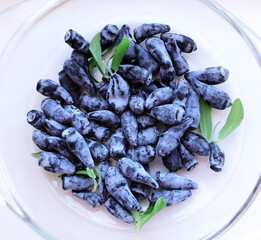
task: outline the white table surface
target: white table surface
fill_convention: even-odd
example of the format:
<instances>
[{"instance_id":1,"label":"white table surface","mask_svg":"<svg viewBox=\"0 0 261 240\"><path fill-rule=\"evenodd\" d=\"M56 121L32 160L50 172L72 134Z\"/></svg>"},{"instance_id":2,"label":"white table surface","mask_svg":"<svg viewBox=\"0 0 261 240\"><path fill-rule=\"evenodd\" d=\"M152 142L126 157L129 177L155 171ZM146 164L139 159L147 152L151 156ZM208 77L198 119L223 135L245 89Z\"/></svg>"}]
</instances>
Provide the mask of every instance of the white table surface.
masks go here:
<instances>
[{"instance_id":1,"label":"white table surface","mask_svg":"<svg viewBox=\"0 0 261 240\"><path fill-rule=\"evenodd\" d=\"M10 35L16 28L18 23L22 22L22 20L27 18L31 12L44 2L44 0L31 1L29 0L21 1L23 0L0 0L0 24L1 28L0 49L5 45ZM237 223L219 239L223 240L261 240L261 193L259 193L255 200ZM19 239L34 240L39 240L43 239L7 208L0 204L0 240L15 240ZM257 33L261 36L261 0L215 0L240 19ZM8 11L8 8L15 4L21 2L20 7L24 10L15 15L15 22L5 21L4 20L5 15L11 14L12 11ZM28 2L30 2L30 7L28 6ZM4 10L5 14L1 14Z\"/></svg>"}]
</instances>

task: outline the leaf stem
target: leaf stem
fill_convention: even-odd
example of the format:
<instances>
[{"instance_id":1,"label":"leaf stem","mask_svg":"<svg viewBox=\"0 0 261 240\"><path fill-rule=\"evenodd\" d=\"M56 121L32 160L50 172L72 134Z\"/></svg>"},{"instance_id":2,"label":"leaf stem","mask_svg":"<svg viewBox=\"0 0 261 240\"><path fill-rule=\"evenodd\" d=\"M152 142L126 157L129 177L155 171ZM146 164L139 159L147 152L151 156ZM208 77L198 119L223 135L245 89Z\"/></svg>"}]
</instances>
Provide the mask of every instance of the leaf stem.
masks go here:
<instances>
[{"instance_id":1,"label":"leaf stem","mask_svg":"<svg viewBox=\"0 0 261 240\"><path fill-rule=\"evenodd\" d=\"M212 134L210 141L211 143L213 141L215 133L217 126L222 122L219 121L214 128ZM216 142L215 140L214 142Z\"/></svg>"},{"instance_id":2,"label":"leaf stem","mask_svg":"<svg viewBox=\"0 0 261 240\"><path fill-rule=\"evenodd\" d=\"M112 75L113 73L112 72L108 67L106 63L102 60L102 63L105 67L108 72ZM106 78L110 78L107 76L107 77L105 76Z\"/></svg>"}]
</instances>

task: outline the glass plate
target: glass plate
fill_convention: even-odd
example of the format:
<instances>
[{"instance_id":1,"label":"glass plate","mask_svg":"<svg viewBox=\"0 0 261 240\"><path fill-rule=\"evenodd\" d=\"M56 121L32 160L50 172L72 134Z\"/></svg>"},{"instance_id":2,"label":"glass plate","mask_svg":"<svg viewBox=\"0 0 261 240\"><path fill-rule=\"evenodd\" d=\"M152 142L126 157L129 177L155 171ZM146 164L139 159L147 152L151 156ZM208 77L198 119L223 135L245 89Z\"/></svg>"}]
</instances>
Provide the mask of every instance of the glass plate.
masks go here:
<instances>
[{"instance_id":1,"label":"glass plate","mask_svg":"<svg viewBox=\"0 0 261 240\"><path fill-rule=\"evenodd\" d=\"M1 170L1 195L10 207L46 239L105 239L170 239L210 239L221 234L246 208L257 191L260 184L260 176L261 162L258 158L258 141L260 109L258 106L261 74L259 66L260 54L242 28L241 23L210 1L181 0L143 1L136 0L125 2L117 0L93 2L81 0L67 1L50 1L36 12L16 33L9 43L1 57L0 76L2 117L1 122L0 152ZM26 113L32 109L40 109L40 103L44 98L35 90L37 81L42 78L58 79L58 73L62 68L64 60L70 56L71 50L63 41L64 34L70 28L79 32L89 40L108 23L120 25L127 23L133 29L145 22L157 22L169 24L172 31L190 36L197 42L198 50L186 56L192 70L213 66L223 66L230 70L229 80L218 87L229 93L232 99L241 98L245 111L245 118L240 127L220 144L226 155L226 163L222 172L216 173L210 170L207 158L197 157L200 165L191 172L182 171L178 173L192 179L199 184L199 189L193 192L192 197L184 202L163 210L148 222L137 235L132 225L125 224L109 214L104 207L93 209L74 197L70 192L62 190L61 181L57 176L38 167L37 160L31 157L31 153L39 151L31 141L32 128L26 121ZM224 125L229 110L223 111L213 110L213 124L222 121L218 130Z\"/></svg>"}]
</instances>

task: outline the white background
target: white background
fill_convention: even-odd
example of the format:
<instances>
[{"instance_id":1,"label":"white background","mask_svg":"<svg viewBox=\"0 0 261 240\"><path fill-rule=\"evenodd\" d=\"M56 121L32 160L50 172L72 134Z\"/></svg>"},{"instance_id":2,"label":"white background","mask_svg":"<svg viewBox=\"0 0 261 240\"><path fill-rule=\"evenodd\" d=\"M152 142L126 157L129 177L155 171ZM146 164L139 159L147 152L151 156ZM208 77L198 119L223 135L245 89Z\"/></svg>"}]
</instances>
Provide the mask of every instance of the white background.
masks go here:
<instances>
[{"instance_id":1,"label":"white background","mask_svg":"<svg viewBox=\"0 0 261 240\"><path fill-rule=\"evenodd\" d=\"M0 26L1 32L0 45L0 49L2 49L13 32L20 23L25 19L39 6L45 1L43 0L33 1L27 0L23 1L15 0L0 0ZM261 240L261 193L260 193L244 215L233 227L220 238L222 240L229 240L233 239L242 240ZM240 19L257 33L261 36L261 0L215 0L220 4ZM37 234L21 220L14 215L11 211L4 206L0 204L0 239L3 240L25 239L30 240L41 240L42 238ZM23 10L14 16L12 16L12 11L8 11L14 4L22 2L18 7ZM7 17L9 20L11 16L14 21L6 21Z\"/></svg>"}]
</instances>

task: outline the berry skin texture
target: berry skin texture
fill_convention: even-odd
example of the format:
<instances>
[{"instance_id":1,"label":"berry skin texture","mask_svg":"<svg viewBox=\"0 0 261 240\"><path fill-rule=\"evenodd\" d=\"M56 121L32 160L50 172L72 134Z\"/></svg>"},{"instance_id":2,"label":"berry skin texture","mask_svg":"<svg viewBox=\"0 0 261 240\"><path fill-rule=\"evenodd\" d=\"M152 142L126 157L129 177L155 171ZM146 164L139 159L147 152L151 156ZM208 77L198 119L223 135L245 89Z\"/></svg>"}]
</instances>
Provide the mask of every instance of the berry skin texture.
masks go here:
<instances>
[{"instance_id":1,"label":"berry skin texture","mask_svg":"<svg viewBox=\"0 0 261 240\"><path fill-rule=\"evenodd\" d=\"M188 89L188 97L186 102L185 107L186 116L192 118L193 120L193 122L190 127L191 130L197 129L199 125L200 121L200 112L199 97L197 93L193 90L191 89L192 88Z\"/></svg>"},{"instance_id":2,"label":"berry skin texture","mask_svg":"<svg viewBox=\"0 0 261 240\"><path fill-rule=\"evenodd\" d=\"M194 77L198 80L204 83L211 85L219 84L224 82L228 79L229 73L229 71L223 67L221 66L217 67L211 67L200 70L195 71L191 71L185 74L184 78L189 79L190 77Z\"/></svg>"},{"instance_id":3,"label":"berry skin texture","mask_svg":"<svg viewBox=\"0 0 261 240\"><path fill-rule=\"evenodd\" d=\"M100 196L95 192L93 192L90 190L85 190L87 191L75 192L77 191L72 191L72 194L77 197L81 199L94 208L98 207L102 205L102 201Z\"/></svg>"},{"instance_id":4,"label":"berry skin texture","mask_svg":"<svg viewBox=\"0 0 261 240\"><path fill-rule=\"evenodd\" d=\"M187 81L183 79L179 79L177 86L175 83L174 95L173 104L177 104L184 108L186 112L186 104L189 94L189 89L190 89Z\"/></svg>"},{"instance_id":5,"label":"berry skin texture","mask_svg":"<svg viewBox=\"0 0 261 240\"><path fill-rule=\"evenodd\" d=\"M192 77L187 78L193 89L204 101L212 107L221 110L226 109L232 105L232 102L228 94L221 90L213 86L203 83L199 81L195 78L191 76Z\"/></svg>"},{"instance_id":6,"label":"berry skin texture","mask_svg":"<svg viewBox=\"0 0 261 240\"><path fill-rule=\"evenodd\" d=\"M218 172L222 171L223 165L224 167L225 159L225 155L223 151L220 148L217 143L211 142L210 145L210 154L209 159L210 163L210 167L213 171Z\"/></svg>"},{"instance_id":7,"label":"berry skin texture","mask_svg":"<svg viewBox=\"0 0 261 240\"><path fill-rule=\"evenodd\" d=\"M146 171L141 164L128 158L125 157L118 160L116 166L117 164L117 166L123 174L126 177L136 182L142 183L149 186L155 188L153 189L157 189L159 188L158 184Z\"/></svg>"},{"instance_id":8,"label":"berry skin texture","mask_svg":"<svg viewBox=\"0 0 261 240\"><path fill-rule=\"evenodd\" d=\"M156 122L155 118L152 117L148 115L143 114L145 115L141 115L137 117L137 120L139 127L143 129L149 127L154 126Z\"/></svg>"},{"instance_id":9,"label":"berry skin texture","mask_svg":"<svg viewBox=\"0 0 261 240\"><path fill-rule=\"evenodd\" d=\"M160 137L156 147L156 151L159 156L163 156L163 157L167 156L179 146L180 140L184 133L189 127L191 124L193 120L189 118L186 118L183 122L178 125L174 126L170 128Z\"/></svg>"},{"instance_id":10,"label":"berry skin texture","mask_svg":"<svg viewBox=\"0 0 261 240\"><path fill-rule=\"evenodd\" d=\"M139 200L143 200L147 198L148 198L149 195L151 191L151 187L149 186L138 182L132 181L131 184L131 190L135 197ZM149 164L144 164L143 166L147 173L150 173Z\"/></svg>"},{"instance_id":11,"label":"berry skin texture","mask_svg":"<svg viewBox=\"0 0 261 240\"><path fill-rule=\"evenodd\" d=\"M84 94L80 97L79 102L79 106L85 110L85 111L90 112L101 110L110 110L110 106L109 105L106 101L101 99L97 97L91 97L85 94Z\"/></svg>"},{"instance_id":12,"label":"berry skin texture","mask_svg":"<svg viewBox=\"0 0 261 240\"><path fill-rule=\"evenodd\" d=\"M158 139L161 134L161 132L154 126L155 127L150 127L142 130L138 132L137 141L137 145L139 146L148 145L152 145L156 143L157 143Z\"/></svg>"},{"instance_id":13,"label":"berry skin texture","mask_svg":"<svg viewBox=\"0 0 261 240\"><path fill-rule=\"evenodd\" d=\"M106 145L102 143L88 138L84 138L87 143L90 150L92 156L94 160L98 161L99 162L104 161L108 159L109 159L110 155L109 151Z\"/></svg>"},{"instance_id":14,"label":"berry skin texture","mask_svg":"<svg viewBox=\"0 0 261 240\"><path fill-rule=\"evenodd\" d=\"M206 139L202 136L196 133L192 132L186 132L181 139L182 144L191 152L193 153L197 153L199 155L204 156L208 156L210 153L210 148L209 144Z\"/></svg>"},{"instance_id":15,"label":"berry skin texture","mask_svg":"<svg viewBox=\"0 0 261 240\"><path fill-rule=\"evenodd\" d=\"M128 84L119 74L115 73L110 77L110 81L106 97L107 102L108 102L115 111L118 114L122 113L126 108L128 105L129 100L130 96L130 88Z\"/></svg>"},{"instance_id":16,"label":"berry skin texture","mask_svg":"<svg viewBox=\"0 0 261 240\"><path fill-rule=\"evenodd\" d=\"M89 93L92 97L93 96L97 94L97 90L94 83L91 78L88 71L86 71L86 66L84 69L75 59L71 58L68 58L64 63L63 67L65 71L74 82Z\"/></svg>"},{"instance_id":17,"label":"berry skin texture","mask_svg":"<svg viewBox=\"0 0 261 240\"><path fill-rule=\"evenodd\" d=\"M169 87L165 87L161 88L158 88L151 93L147 98L145 104L146 109L150 109L156 106L171 102L173 102L172 101L174 97L174 91Z\"/></svg>"},{"instance_id":18,"label":"berry skin texture","mask_svg":"<svg viewBox=\"0 0 261 240\"><path fill-rule=\"evenodd\" d=\"M121 123L123 132L128 142L131 146L137 146L138 128L138 124L136 118L133 114L133 113L129 111L125 111L121 116Z\"/></svg>"},{"instance_id":19,"label":"berry skin texture","mask_svg":"<svg viewBox=\"0 0 261 240\"><path fill-rule=\"evenodd\" d=\"M139 115L143 113L144 112L144 108L145 102L143 98L137 95L132 95L129 102L129 107L132 112L137 115Z\"/></svg>"},{"instance_id":20,"label":"berry skin texture","mask_svg":"<svg viewBox=\"0 0 261 240\"><path fill-rule=\"evenodd\" d=\"M187 36L179 34L173 33L164 33L159 37L165 42L167 42L168 38L171 37L175 39L180 50L185 53L190 53L197 50L197 46L194 40Z\"/></svg>"},{"instance_id":21,"label":"berry skin texture","mask_svg":"<svg viewBox=\"0 0 261 240\"><path fill-rule=\"evenodd\" d=\"M180 50L175 39L170 37L171 38L168 38L166 46L168 52L171 58L173 65L174 69L175 67L176 75L179 76L180 76L189 71L189 66L186 60Z\"/></svg>"},{"instance_id":22,"label":"berry skin texture","mask_svg":"<svg viewBox=\"0 0 261 240\"><path fill-rule=\"evenodd\" d=\"M45 96L61 101L67 104L72 104L73 102L73 100L70 94L60 85L56 82L52 80L48 79L40 79L37 84L36 90Z\"/></svg>"},{"instance_id":23,"label":"berry skin texture","mask_svg":"<svg viewBox=\"0 0 261 240\"><path fill-rule=\"evenodd\" d=\"M71 29L69 29L66 33L64 37L64 39L67 44L74 49L79 51L85 54L89 57L91 57L91 54L89 48L89 42L84 39L79 33Z\"/></svg>"},{"instance_id":24,"label":"berry skin texture","mask_svg":"<svg viewBox=\"0 0 261 240\"><path fill-rule=\"evenodd\" d=\"M154 117L159 121L165 124L170 125L175 125L180 123L184 120L185 116L185 109L180 106L176 104L167 104L158 106L152 108L148 113L149 114Z\"/></svg>"},{"instance_id":25,"label":"berry skin texture","mask_svg":"<svg viewBox=\"0 0 261 240\"><path fill-rule=\"evenodd\" d=\"M150 197L149 196L149 201L155 204L157 200L161 197L162 197L166 200L167 204L167 207L172 205L183 201L190 197L192 195L190 190L163 190L156 192L152 193Z\"/></svg>"},{"instance_id":26,"label":"berry skin texture","mask_svg":"<svg viewBox=\"0 0 261 240\"><path fill-rule=\"evenodd\" d=\"M46 133L39 130L34 130L32 134L32 139L33 141L37 146L38 147L42 150L47 151L53 151L53 148L50 146L48 144L46 140L49 135L46 134Z\"/></svg>"},{"instance_id":27,"label":"berry skin texture","mask_svg":"<svg viewBox=\"0 0 261 240\"><path fill-rule=\"evenodd\" d=\"M44 113L47 117L51 118L56 121L62 124L66 124L71 122L71 115L56 101L52 99L48 98L44 100L43 99L41 106L41 108Z\"/></svg>"},{"instance_id":28,"label":"berry skin texture","mask_svg":"<svg viewBox=\"0 0 261 240\"><path fill-rule=\"evenodd\" d=\"M198 184L193 181L182 176L178 175L174 173L162 173L158 171L156 174L155 179L158 183L161 188L173 190L189 190L196 189L198 188Z\"/></svg>"},{"instance_id":29,"label":"berry skin texture","mask_svg":"<svg viewBox=\"0 0 261 240\"><path fill-rule=\"evenodd\" d=\"M114 113L108 110L97 110L99 111L94 111L89 113L88 116L89 119L94 120L100 123L104 126L110 128L118 128L120 124L120 118Z\"/></svg>"},{"instance_id":30,"label":"berry skin texture","mask_svg":"<svg viewBox=\"0 0 261 240\"><path fill-rule=\"evenodd\" d=\"M123 176L119 169L115 167L110 167L107 172L105 177L105 181L106 187L109 193L125 208L129 210L138 210L138 212L141 208L141 205L133 195L130 190L128 186L128 184L126 180Z\"/></svg>"},{"instance_id":31,"label":"berry skin texture","mask_svg":"<svg viewBox=\"0 0 261 240\"><path fill-rule=\"evenodd\" d=\"M108 193L105 183L105 177L108 170L111 165L111 162L109 161L103 161L98 164L98 168L100 169L101 175L101 183L99 185L99 192L101 199L103 203L106 201Z\"/></svg>"},{"instance_id":32,"label":"berry skin texture","mask_svg":"<svg viewBox=\"0 0 261 240\"><path fill-rule=\"evenodd\" d=\"M133 216L132 216L130 212L123 207L122 206L119 202L117 202L114 198L110 196L106 201L105 204L105 206L110 213L114 216L125 222L130 224L134 222Z\"/></svg>"},{"instance_id":33,"label":"berry skin texture","mask_svg":"<svg viewBox=\"0 0 261 240\"><path fill-rule=\"evenodd\" d=\"M152 79L152 74L144 68L139 66L128 64L123 64L125 65L120 65L118 68L117 73L123 77L125 79L129 81L133 84L138 83L140 83L144 85L148 85L151 83Z\"/></svg>"},{"instance_id":34,"label":"berry skin texture","mask_svg":"<svg viewBox=\"0 0 261 240\"><path fill-rule=\"evenodd\" d=\"M55 173L67 174L71 174L75 172L76 168L75 167L68 159L61 155L57 153L49 152L42 152L39 157L38 162L39 166L41 166L47 171Z\"/></svg>"},{"instance_id":35,"label":"berry skin texture","mask_svg":"<svg viewBox=\"0 0 261 240\"><path fill-rule=\"evenodd\" d=\"M127 156L131 159L138 162L142 164L146 164L154 160L156 155L155 149L151 146L149 145L145 145L147 146L140 146L136 148L129 149L127 152Z\"/></svg>"},{"instance_id":36,"label":"berry skin texture","mask_svg":"<svg viewBox=\"0 0 261 240\"><path fill-rule=\"evenodd\" d=\"M101 30L100 37L100 41L102 49L104 50L111 46L115 41L119 33L119 30L117 26L116 25L108 24Z\"/></svg>"},{"instance_id":37,"label":"berry skin texture","mask_svg":"<svg viewBox=\"0 0 261 240\"><path fill-rule=\"evenodd\" d=\"M44 125L44 122L46 118L43 112L42 112L38 110L32 110L27 113L27 122L33 126L35 128L39 130L43 130L45 129L43 123Z\"/></svg>"},{"instance_id":38,"label":"berry skin texture","mask_svg":"<svg viewBox=\"0 0 261 240\"><path fill-rule=\"evenodd\" d=\"M77 132L75 128L71 127L62 132L62 136L66 141L69 148L72 153L76 155L79 160L87 167L93 168L94 166L94 162L89 149L88 145L81 134L78 132Z\"/></svg>"},{"instance_id":39,"label":"berry skin texture","mask_svg":"<svg viewBox=\"0 0 261 240\"><path fill-rule=\"evenodd\" d=\"M179 153L176 148L174 151L173 151L168 155L164 157L162 157L162 161L165 167L170 171L175 172L181 169L182 169L183 165L182 164L181 158Z\"/></svg>"},{"instance_id":40,"label":"berry skin texture","mask_svg":"<svg viewBox=\"0 0 261 240\"><path fill-rule=\"evenodd\" d=\"M115 159L118 159L125 156L126 155L127 141L124 135L122 128L120 128L115 131L115 132L110 138L108 142L109 152L110 150L110 156Z\"/></svg>"},{"instance_id":41,"label":"berry skin texture","mask_svg":"<svg viewBox=\"0 0 261 240\"><path fill-rule=\"evenodd\" d=\"M198 164L198 163L195 157L190 151L186 149L184 145L181 142L178 147L178 150L180 154L181 158L183 164L187 170L188 171L190 171L194 169Z\"/></svg>"},{"instance_id":42,"label":"berry skin texture","mask_svg":"<svg viewBox=\"0 0 261 240\"><path fill-rule=\"evenodd\" d=\"M137 44L136 44L135 48L136 58L136 64L144 68L149 72L153 74L157 73L160 67L158 62L152 57L148 51L147 51L141 46Z\"/></svg>"},{"instance_id":43,"label":"berry skin texture","mask_svg":"<svg viewBox=\"0 0 261 240\"><path fill-rule=\"evenodd\" d=\"M168 67L172 66L172 61L167 50L165 46L165 44L160 38L156 37L150 37L152 38L148 38L145 43L147 48L149 52L156 60L160 65L164 67Z\"/></svg>"},{"instance_id":44,"label":"berry skin texture","mask_svg":"<svg viewBox=\"0 0 261 240\"><path fill-rule=\"evenodd\" d=\"M80 87L74 82L64 70L60 71L58 75L59 75L59 81L61 85L71 96L73 100L74 105L77 106L78 106L79 102L79 99L81 95L82 91Z\"/></svg>"},{"instance_id":45,"label":"berry skin texture","mask_svg":"<svg viewBox=\"0 0 261 240\"><path fill-rule=\"evenodd\" d=\"M62 186L64 190L66 190L70 189L78 191L85 190L94 185L93 179L87 176L83 175L74 175L66 176L68 175L63 175L62 178Z\"/></svg>"},{"instance_id":46,"label":"berry skin texture","mask_svg":"<svg viewBox=\"0 0 261 240\"><path fill-rule=\"evenodd\" d=\"M44 126L46 130L50 135L60 137L63 131L69 127L67 125L59 124L61 123L54 121L56 120L49 119L45 119L44 124Z\"/></svg>"},{"instance_id":47,"label":"berry skin texture","mask_svg":"<svg viewBox=\"0 0 261 240\"><path fill-rule=\"evenodd\" d=\"M128 25L124 24L119 31L117 43L118 46L120 44L124 37L125 36L129 39L130 43L128 48L126 52L125 53L124 57L122 61L122 63L131 63L131 64L135 63L136 59L136 51L135 53L136 45L137 45L133 40L131 33L130 27Z\"/></svg>"},{"instance_id":48,"label":"berry skin texture","mask_svg":"<svg viewBox=\"0 0 261 240\"><path fill-rule=\"evenodd\" d=\"M134 37L138 44L147 38L152 37L152 36L160 33L164 33L170 31L170 26L165 24L153 23L149 23L151 24L143 24L134 30Z\"/></svg>"},{"instance_id":49,"label":"berry skin texture","mask_svg":"<svg viewBox=\"0 0 261 240\"><path fill-rule=\"evenodd\" d=\"M90 121L91 127L90 136L91 136L97 139L98 140L102 141L106 141L110 136L112 134L112 130L106 127L95 121L91 120Z\"/></svg>"},{"instance_id":50,"label":"berry skin texture","mask_svg":"<svg viewBox=\"0 0 261 240\"><path fill-rule=\"evenodd\" d=\"M69 149L65 140L61 138L53 136L48 136L46 139L46 143L53 149L57 151L57 152L70 160L75 160L76 157L71 153Z\"/></svg>"}]
</instances>

